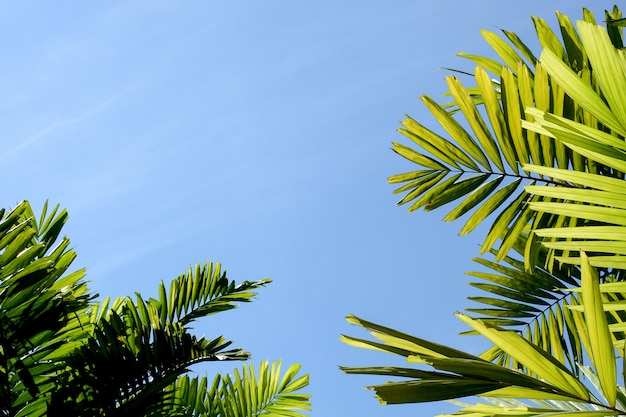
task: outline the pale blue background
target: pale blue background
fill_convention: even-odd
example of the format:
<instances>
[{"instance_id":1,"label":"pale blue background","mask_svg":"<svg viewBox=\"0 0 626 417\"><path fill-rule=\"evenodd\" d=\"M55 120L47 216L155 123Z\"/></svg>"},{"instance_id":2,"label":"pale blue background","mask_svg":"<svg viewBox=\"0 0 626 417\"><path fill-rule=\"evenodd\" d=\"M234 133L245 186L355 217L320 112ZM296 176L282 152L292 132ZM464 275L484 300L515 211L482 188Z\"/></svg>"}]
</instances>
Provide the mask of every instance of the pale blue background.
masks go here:
<instances>
[{"instance_id":1,"label":"pale blue background","mask_svg":"<svg viewBox=\"0 0 626 417\"><path fill-rule=\"evenodd\" d=\"M469 258L476 255L482 231L460 239L456 234L462 225L441 223L444 212L407 214L405 208L398 208L387 177L413 168L389 150L391 140L405 141L395 130L406 112L434 127L417 95L427 93L437 97L444 91L445 66L472 70L472 64L453 55L458 52L490 54L478 30L503 28L517 32L536 49L530 15L544 16L554 25L554 9L579 19L584 2L576 1L216 1L0 2L0 155L3 207L29 198L39 211L46 198L67 208L72 216L66 230L79 254L76 266L87 266L92 288L102 295L153 294L160 279L170 280L194 263L210 260L222 262L233 280L275 279L254 303L200 322L195 329L212 337L222 333L253 353L254 361L283 358L286 363L300 362L310 374L314 416L429 416L452 408L436 405L381 407L363 385L383 382L385 378L345 376L336 367L391 363L392 357L345 346L338 339L340 334L366 335L343 321L348 313L478 353L480 340L455 336L462 328L452 314L469 306L466 271L474 268ZM607 2L589 2L601 21ZM233 368L231 364L199 367L201 373Z\"/></svg>"}]
</instances>

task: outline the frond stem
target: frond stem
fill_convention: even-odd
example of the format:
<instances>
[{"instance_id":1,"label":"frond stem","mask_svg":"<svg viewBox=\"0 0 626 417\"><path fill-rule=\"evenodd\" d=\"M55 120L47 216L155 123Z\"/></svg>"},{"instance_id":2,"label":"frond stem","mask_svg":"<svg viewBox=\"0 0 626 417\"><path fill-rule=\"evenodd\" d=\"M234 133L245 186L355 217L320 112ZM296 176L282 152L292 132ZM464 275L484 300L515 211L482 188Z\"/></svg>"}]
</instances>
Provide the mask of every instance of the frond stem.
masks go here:
<instances>
[{"instance_id":1,"label":"frond stem","mask_svg":"<svg viewBox=\"0 0 626 417\"><path fill-rule=\"evenodd\" d=\"M479 171L459 170L447 169L449 170L438 170L441 172L454 173L458 173L462 175L466 174L481 175L494 175L511 178L518 179L533 181L539 181L544 183L547 185L551 185L572 188L581 188L572 184L555 180L541 176L542 177L534 177L530 175L523 175L506 172L483 171Z\"/></svg>"}]
</instances>

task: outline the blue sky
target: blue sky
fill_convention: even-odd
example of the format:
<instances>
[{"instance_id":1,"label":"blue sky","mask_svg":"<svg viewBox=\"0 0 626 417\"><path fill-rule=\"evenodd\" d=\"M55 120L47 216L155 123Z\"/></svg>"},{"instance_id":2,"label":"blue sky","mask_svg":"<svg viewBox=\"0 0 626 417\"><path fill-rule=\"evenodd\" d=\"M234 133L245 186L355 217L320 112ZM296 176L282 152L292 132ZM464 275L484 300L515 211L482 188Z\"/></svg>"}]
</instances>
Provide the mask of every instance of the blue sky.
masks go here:
<instances>
[{"instance_id":1,"label":"blue sky","mask_svg":"<svg viewBox=\"0 0 626 417\"><path fill-rule=\"evenodd\" d=\"M455 336L462 328L452 314L469 306L466 275L482 237L480 231L460 239L456 235L462 223L441 223L445 211L409 214L398 206L386 177L412 168L389 150L391 140L404 141L395 131L405 113L434 126L417 97L423 93L438 97L444 90L445 67L471 69L473 65L453 55L459 52L489 54L479 29L515 31L536 48L530 15L544 17L555 27L554 9L577 19L585 2L576 1L398 1L234 2L206 1L0 2L0 144L4 208L28 198L38 211L46 199L66 207L71 215L66 231L79 255L75 266L87 266L92 289L102 295L153 294L159 281L174 278L190 265L209 260L221 262L232 280L273 278L254 303L197 323L196 332L210 336L224 335L252 353L254 361L282 358L285 363L299 362L311 376L312 416L379 416L432 415L451 409L441 404L381 407L364 386L384 379L343 375L336 366L388 364L393 358L341 345L339 334L365 335L345 323L344 316L351 313L429 339L478 353L480 340ZM598 21L611 2L593 2ZM198 368L201 373L232 369L232 364Z\"/></svg>"}]
</instances>

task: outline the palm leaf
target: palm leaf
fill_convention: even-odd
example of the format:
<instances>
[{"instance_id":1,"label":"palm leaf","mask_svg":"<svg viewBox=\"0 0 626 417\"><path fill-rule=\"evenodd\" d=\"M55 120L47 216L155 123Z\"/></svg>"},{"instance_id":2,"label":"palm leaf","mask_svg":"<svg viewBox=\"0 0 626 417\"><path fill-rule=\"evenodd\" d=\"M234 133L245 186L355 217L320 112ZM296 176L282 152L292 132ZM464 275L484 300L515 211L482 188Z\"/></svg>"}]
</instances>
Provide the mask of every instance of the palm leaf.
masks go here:
<instances>
[{"instance_id":1,"label":"palm leaf","mask_svg":"<svg viewBox=\"0 0 626 417\"><path fill-rule=\"evenodd\" d=\"M609 415L622 414L626 399L624 393L616 389L613 344L624 340L626 293L608 295L610 308L594 289L594 266L600 267L597 282L624 279L626 242L621 230L626 224L623 178L626 172L626 115L626 101L621 93L626 89L626 59L622 48L621 15L617 9L607 15L608 30L596 26L592 14L586 10L576 29L567 17L557 13L562 42L543 20L533 18L538 39L544 50L539 63L518 36L504 32L511 45L492 33L482 33L499 57L500 61L462 54L479 65L474 73L475 87L464 87L456 77L448 77L449 95L454 101L442 107L428 97L421 98L446 134L441 135L408 117L401 130L418 148L395 144L394 150L421 167L414 172L390 177L390 182L402 185L395 191L406 194L399 204L412 203L410 211L423 207L427 210L460 201L445 218L448 222L468 214L469 220L461 231L466 234L492 214L496 218L480 251L493 253L496 261L478 261L492 271L473 274L484 281L472 284L489 295L470 298L486 306L469 310L480 318L459 317L496 345L479 358L538 378L559 390L559 395L587 403L578 407L565 400L559 404L570 408L568 412L545 401L550 395L527 386L509 386L490 392L503 404L503 398L533 398L540 407L517 409L496 404L496 408L479 406L464 408L460 414L481 415ZM373 387L382 403L422 402L471 395L487 395L487 380L477 379L463 357L446 364L440 351L428 352L412 338L384 328L372 331L378 342L344 336L342 340L355 346L385 351L437 368L436 372L419 374L406 369L382 367L346 368L346 372L412 377L408 380ZM577 378L581 369L607 401L597 401ZM579 307L580 297L561 289L579 285L581 263L584 289L583 305ZM524 257L523 261L508 256L511 248ZM582 361L588 355L593 368L581 368ZM497 326L511 327L518 332L504 330ZM360 320L349 320L372 329Z\"/></svg>"},{"instance_id":2,"label":"palm leaf","mask_svg":"<svg viewBox=\"0 0 626 417\"><path fill-rule=\"evenodd\" d=\"M150 303L156 307L163 322L172 322L176 321L186 324L200 317L206 317L222 311L226 311L237 307L237 303L250 301L256 295L255 290L271 282L270 278L254 282L246 281L238 285L233 281L228 280L225 272L221 272L221 264L207 263L203 265L197 265L171 282L169 293L166 292L163 282L159 285L159 300L151 299Z\"/></svg>"},{"instance_id":3,"label":"palm leaf","mask_svg":"<svg viewBox=\"0 0 626 417\"><path fill-rule=\"evenodd\" d=\"M543 213L565 213L578 219L576 227L542 228L535 231L537 235L549 240L544 240L544 246L557 250L556 259L563 262L580 264L580 258L575 254L582 250L588 251L591 264L597 267L623 269L624 264L621 258L626 252L623 242L626 240L626 199L623 189L623 181L595 174L573 175L565 171L557 175L563 180L583 186L579 189L569 189L565 187L532 187L527 190L536 195L550 196L557 202L543 203L531 203L530 208ZM567 251L569 256L563 256Z\"/></svg>"},{"instance_id":4,"label":"palm leaf","mask_svg":"<svg viewBox=\"0 0 626 417\"><path fill-rule=\"evenodd\" d=\"M235 307L235 302L248 302L255 294L252 290L266 284L269 280L243 283L239 285L227 279L219 264L197 265L173 281L168 295L162 282L159 287L159 298L146 301L138 294L135 302L128 298L115 301L109 308L107 299L104 308L96 304L90 314L95 329L83 345L73 351L70 362L71 371L64 376L65 380L55 392L52 410L61 414L88 410L95 415L112 415L127 413L138 415L148 412L150 405L160 400L166 387L187 371L189 366L200 362L248 359L249 354L241 349L226 350L233 343L220 336L213 339L197 338L189 333L187 326L193 320Z\"/></svg>"},{"instance_id":5,"label":"palm leaf","mask_svg":"<svg viewBox=\"0 0 626 417\"><path fill-rule=\"evenodd\" d=\"M207 377L196 377L182 376L167 388L163 401L158 408L160 415L196 417L253 417L258 415L292 417L305 417L304 411L310 411L309 395L297 392L308 384L308 375L298 375L300 367L292 364L283 374L281 370L281 362L272 362L262 361L257 371L252 364L244 365L241 370L235 369L233 374L217 375L210 384Z\"/></svg>"},{"instance_id":6,"label":"palm leaf","mask_svg":"<svg viewBox=\"0 0 626 417\"><path fill-rule=\"evenodd\" d=\"M280 362L269 365L265 360L260 366L257 374L252 366L244 366L242 373L235 369L233 376L229 375L223 376L220 381L220 389L216 390L221 400L213 402L213 410L219 405L219 415L226 417L244 417L262 415L272 416L297 417L305 416L302 412L310 410L309 395L296 392L308 384L308 375L297 376L300 366L292 366L281 376L280 372L281 366Z\"/></svg>"},{"instance_id":7,"label":"palm leaf","mask_svg":"<svg viewBox=\"0 0 626 417\"><path fill-rule=\"evenodd\" d=\"M547 228L535 231L538 236L549 239L543 243L556 251L556 259L562 262L580 264L580 257L576 254L582 250L588 251L591 264L598 267L623 269L626 265L622 258L626 251L622 242L624 238L618 235L624 232L614 226L626 226L626 213L624 203L623 174L613 178L604 171L595 169L596 172L580 175L569 171L553 172L554 176L564 184L580 190L569 190L559 187L532 187L527 190L537 195L550 196L558 200L551 203L533 203L530 207L539 212L565 214L578 218L577 226L568 231L563 228ZM579 77L560 63L549 51L544 51L546 69L583 108L604 125L623 135L626 131L621 113L624 109L625 103L622 97L614 92L626 82L626 75L623 70L626 60L623 54L614 47L606 32L589 23L579 22L579 28L583 44L587 45L590 60L596 71L599 92L581 85ZM535 114L535 122L525 124L528 129L544 132L578 153L583 154L590 160L621 173L626 172L626 148L623 144L623 140L602 130L571 121L549 114L529 109L528 113ZM525 169L542 174L546 173L546 168L529 166ZM612 232L611 239L604 232L608 226Z\"/></svg>"},{"instance_id":8,"label":"palm leaf","mask_svg":"<svg viewBox=\"0 0 626 417\"><path fill-rule=\"evenodd\" d=\"M0 414L15 416L78 415L85 416L163 416L163 410L182 399L173 388L190 366L200 362L248 359L249 354L243 350L230 348L231 342L223 337L199 338L189 332L188 325L196 319L234 308L238 303L251 301L257 289L269 283L269 279L238 284L228 279L219 264L198 265L172 282L169 293L161 282L158 298L144 301L138 293L135 301L128 297L92 303L96 295L90 294L84 280L85 270L67 272L76 256L67 238L59 238L61 230L68 218L67 212L56 207L49 211L46 202L40 216L36 217L29 203L24 201L10 211L0 210L0 364ZM258 411L278 416L298 416L309 408L308 395L295 392L308 384L308 376L297 376L299 366L291 366L281 377L279 364L263 363L256 377L252 368L244 368L243 374L235 373L235 379L222 378L229 384L194 393L198 398L211 399L212 415L224 415L222 409L248 400L251 417ZM185 416L190 415L180 407L167 414ZM185 407L194 401L190 398Z\"/></svg>"},{"instance_id":9,"label":"palm leaf","mask_svg":"<svg viewBox=\"0 0 626 417\"><path fill-rule=\"evenodd\" d=\"M482 258L473 259L486 270L466 273L479 281L470 282L470 285L484 292L484 295L467 297L472 301L485 306L468 308L467 313L487 324L515 330L527 340L540 346L547 352L553 355L575 375L579 372L578 364L582 363L584 359L580 343L576 337L576 330L568 309L563 309L561 305L578 304L575 296L561 289L580 285L578 271L568 266L548 268L535 265L529 270L523 262L507 255L500 263ZM523 365L514 363L509 355L500 349L490 352L490 360L504 366L509 366L527 371ZM526 245L522 240L516 250L522 250ZM547 250L543 250L538 259L545 259Z\"/></svg>"},{"instance_id":10,"label":"palm leaf","mask_svg":"<svg viewBox=\"0 0 626 417\"><path fill-rule=\"evenodd\" d=\"M617 394L617 374L614 350L599 288L599 278L597 272L590 264L587 258L583 251L582 256L582 291L584 311L590 345L590 349L589 353L591 361L597 373L602 393L610 406L614 408Z\"/></svg>"},{"instance_id":11,"label":"palm leaf","mask_svg":"<svg viewBox=\"0 0 626 417\"><path fill-rule=\"evenodd\" d=\"M469 298L485 306L468 310L488 323L515 328L527 338L558 357L574 372L579 372L576 363L582 362L581 341L573 330L575 320L564 306L578 300L556 289L579 285L575 268L568 266L561 268L558 263L580 264L579 251L586 250L592 265L600 267L603 278L611 275L611 268L626 268L626 239L618 236L625 223L623 178L626 171L626 147L621 137L623 133L623 97L619 96L624 78L624 54L616 49L622 38L594 25L592 15L585 10L585 21L576 28L567 17L557 13L562 42L542 19L534 19L537 36L544 50L539 63L519 38L509 32L503 32L512 45L507 45L493 33L482 33L502 61L498 64L465 55L500 78L495 81L480 66L474 73L477 87L465 88L456 77L448 77L448 85L453 102L449 104L450 116L444 117L431 99L424 99L449 138L441 136L425 145L428 129L417 122L405 123L403 132L422 148L413 152L421 156L414 161L427 159L447 168L442 168L431 162L420 171L421 178L432 178L414 185L401 176L390 177L390 182L404 185L397 190L411 195L418 188L422 198L410 210L423 207L427 210L460 201L444 219L450 222L466 214L469 218L460 233L467 233L493 214L495 219L481 248L481 253L495 253L495 263L490 263L487 269L501 262L510 263L509 251L514 248L525 260L515 262L517 266L495 274L498 282L472 284L490 294ZM542 295L533 299L519 289L523 283L535 280ZM465 189L458 184L481 175L488 177L479 187ZM500 363L525 369L500 350L493 358ZM539 275L571 277L559 283L542 283ZM452 115L461 117L471 131L462 131ZM495 279L492 271L476 277ZM474 171L468 158L482 170ZM531 278L517 283L525 273Z\"/></svg>"},{"instance_id":12,"label":"palm leaf","mask_svg":"<svg viewBox=\"0 0 626 417\"><path fill-rule=\"evenodd\" d=\"M457 204L443 219L449 222L468 215L460 234L468 233L492 214L497 218L489 231L480 253L485 253L499 244L497 260L502 259L513 246L515 235L526 229L529 224L538 224L541 213L527 211L525 202L544 203L552 200L540 195L533 197L524 195L523 187L530 185L554 185L558 181L549 174L528 170L531 165L585 172L589 171L611 177L622 178L626 164L615 164L614 155L603 155L574 143L569 143L555 138L556 133L545 125L542 115L549 114L558 120L575 121L588 130L597 128L600 121L607 137L623 131L622 121L611 116L611 105L618 113L626 104L625 100L616 92L604 97L603 90L622 91L622 79L603 67L621 71L624 55L616 53L606 30L584 22L579 25L578 32L567 16L557 13L562 42L542 19L534 19L536 34L544 50L540 63L525 44L514 33L503 31L504 37L483 30L483 36L496 52L500 62L462 54L479 65L474 72L475 87L464 87L457 77L446 77L452 102L443 107L427 96L421 98L446 135L441 135L407 116L399 132L414 141L415 149L394 142L393 150L419 166L420 170L390 177L388 182L401 185L395 192L406 194L399 204L411 203L409 212L423 207L427 211L446 205ZM567 213L554 213L541 219L543 229L573 223ZM539 245L543 239L540 234L527 241L529 245ZM526 253L537 253L537 248L528 248ZM591 15L585 11L586 20L591 20ZM537 111L523 111L534 107Z\"/></svg>"},{"instance_id":13,"label":"palm leaf","mask_svg":"<svg viewBox=\"0 0 626 417\"><path fill-rule=\"evenodd\" d=\"M7 213L3 209L0 226L0 361L4 364L0 371L0 410L11 415L44 415L51 390L55 385L54 375L65 369L68 349L76 346L75 341L86 335L88 326L85 320L79 318L93 296L88 294L86 285L83 280L84 270L66 273L76 254L69 248L69 240L65 237L55 246L59 229L67 217L66 212L55 210L47 217L45 207L39 223L35 218L29 202L24 201Z\"/></svg>"},{"instance_id":14,"label":"palm leaf","mask_svg":"<svg viewBox=\"0 0 626 417\"><path fill-rule=\"evenodd\" d=\"M497 396L518 396L521 391L526 398L581 401L590 402L592 397L588 389L565 367L540 348L513 332L493 327L480 320L475 320L457 313L459 318L490 339L529 369L532 375L526 375L515 370L492 363L483 358L472 355L351 316L347 317L349 322L368 329L379 342L347 336L341 336L344 342L357 347L373 348L402 356L409 362L433 367L436 370L424 370L416 368L388 367L340 367L345 372L351 374L364 374L394 376L404 379L370 387L383 404L424 402L463 397L472 395L492 397Z\"/></svg>"}]
</instances>

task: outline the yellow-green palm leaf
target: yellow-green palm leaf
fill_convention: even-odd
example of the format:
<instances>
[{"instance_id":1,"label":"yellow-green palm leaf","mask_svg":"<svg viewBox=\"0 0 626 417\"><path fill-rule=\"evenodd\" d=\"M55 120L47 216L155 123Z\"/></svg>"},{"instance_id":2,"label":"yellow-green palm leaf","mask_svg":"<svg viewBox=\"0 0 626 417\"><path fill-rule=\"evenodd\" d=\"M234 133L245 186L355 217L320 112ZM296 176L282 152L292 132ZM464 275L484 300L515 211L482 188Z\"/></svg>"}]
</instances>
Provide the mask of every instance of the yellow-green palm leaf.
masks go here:
<instances>
[{"instance_id":1,"label":"yellow-green palm leaf","mask_svg":"<svg viewBox=\"0 0 626 417\"><path fill-rule=\"evenodd\" d=\"M306 412L311 410L310 395L298 392L308 384L308 375L299 375L300 366L291 365L286 371L282 372L280 361L269 363L263 360L256 371L252 364L244 365L241 370L235 369L232 375L217 375L209 386L207 377L198 378L182 377L167 389L171 397L162 409L168 416L177 415L192 417L254 417L262 415L269 417L304 417Z\"/></svg>"},{"instance_id":2,"label":"yellow-green palm leaf","mask_svg":"<svg viewBox=\"0 0 626 417\"><path fill-rule=\"evenodd\" d=\"M446 135L441 135L408 116L402 123L401 133L413 142L412 147L399 143L393 143L393 151L419 166L418 170L389 177L390 183L402 185L394 192L405 194L398 204L407 204L410 212L422 208L428 211L447 205L456 204L443 220L452 221L464 216L465 222L460 234L468 233L488 218L495 218L481 249L482 254L497 247L496 260L503 259L513 246L520 233L532 226L553 227L574 221L566 214L554 213L550 216L542 216L529 209L529 203L552 202L550 197L525 192L523 187L529 185L555 185L556 178L527 169L530 165L594 173L621 178L626 169L612 164L608 157L602 158L556 139L551 131L539 128L529 129L544 112L596 129L600 120L609 135L623 133L622 121L603 114L603 88L623 92L621 81L598 65L592 64L594 60L610 60L610 64L620 64L624 54L616 54L606 30L587 22L580 22L578 31L566 16L558 15L563 43L542 19L534 19L537 36L544 50L539 61L515 34L505 31L502 38L491 32L483 31L483 36L496 52L500 61L460 54L478 64L473 75L475 86L465 87L457 77L448 76L447 83L452 102L443 105L426 96L421 99ZM589 103L581 98L578 89L601 98L591 103L600 110L592 112L582 111ZM609 94L609 104L618 110L626 107L620 94ZM566 85L555 66L567 73L572 81ZM537 246L542 237L533 236L526 243ZM593 16L585 11L585 19L591 21ZM600 40L608 40L609 46L601 44ZM536 111L525 111L528 107Z\"/></svg>"}]
</instances>

